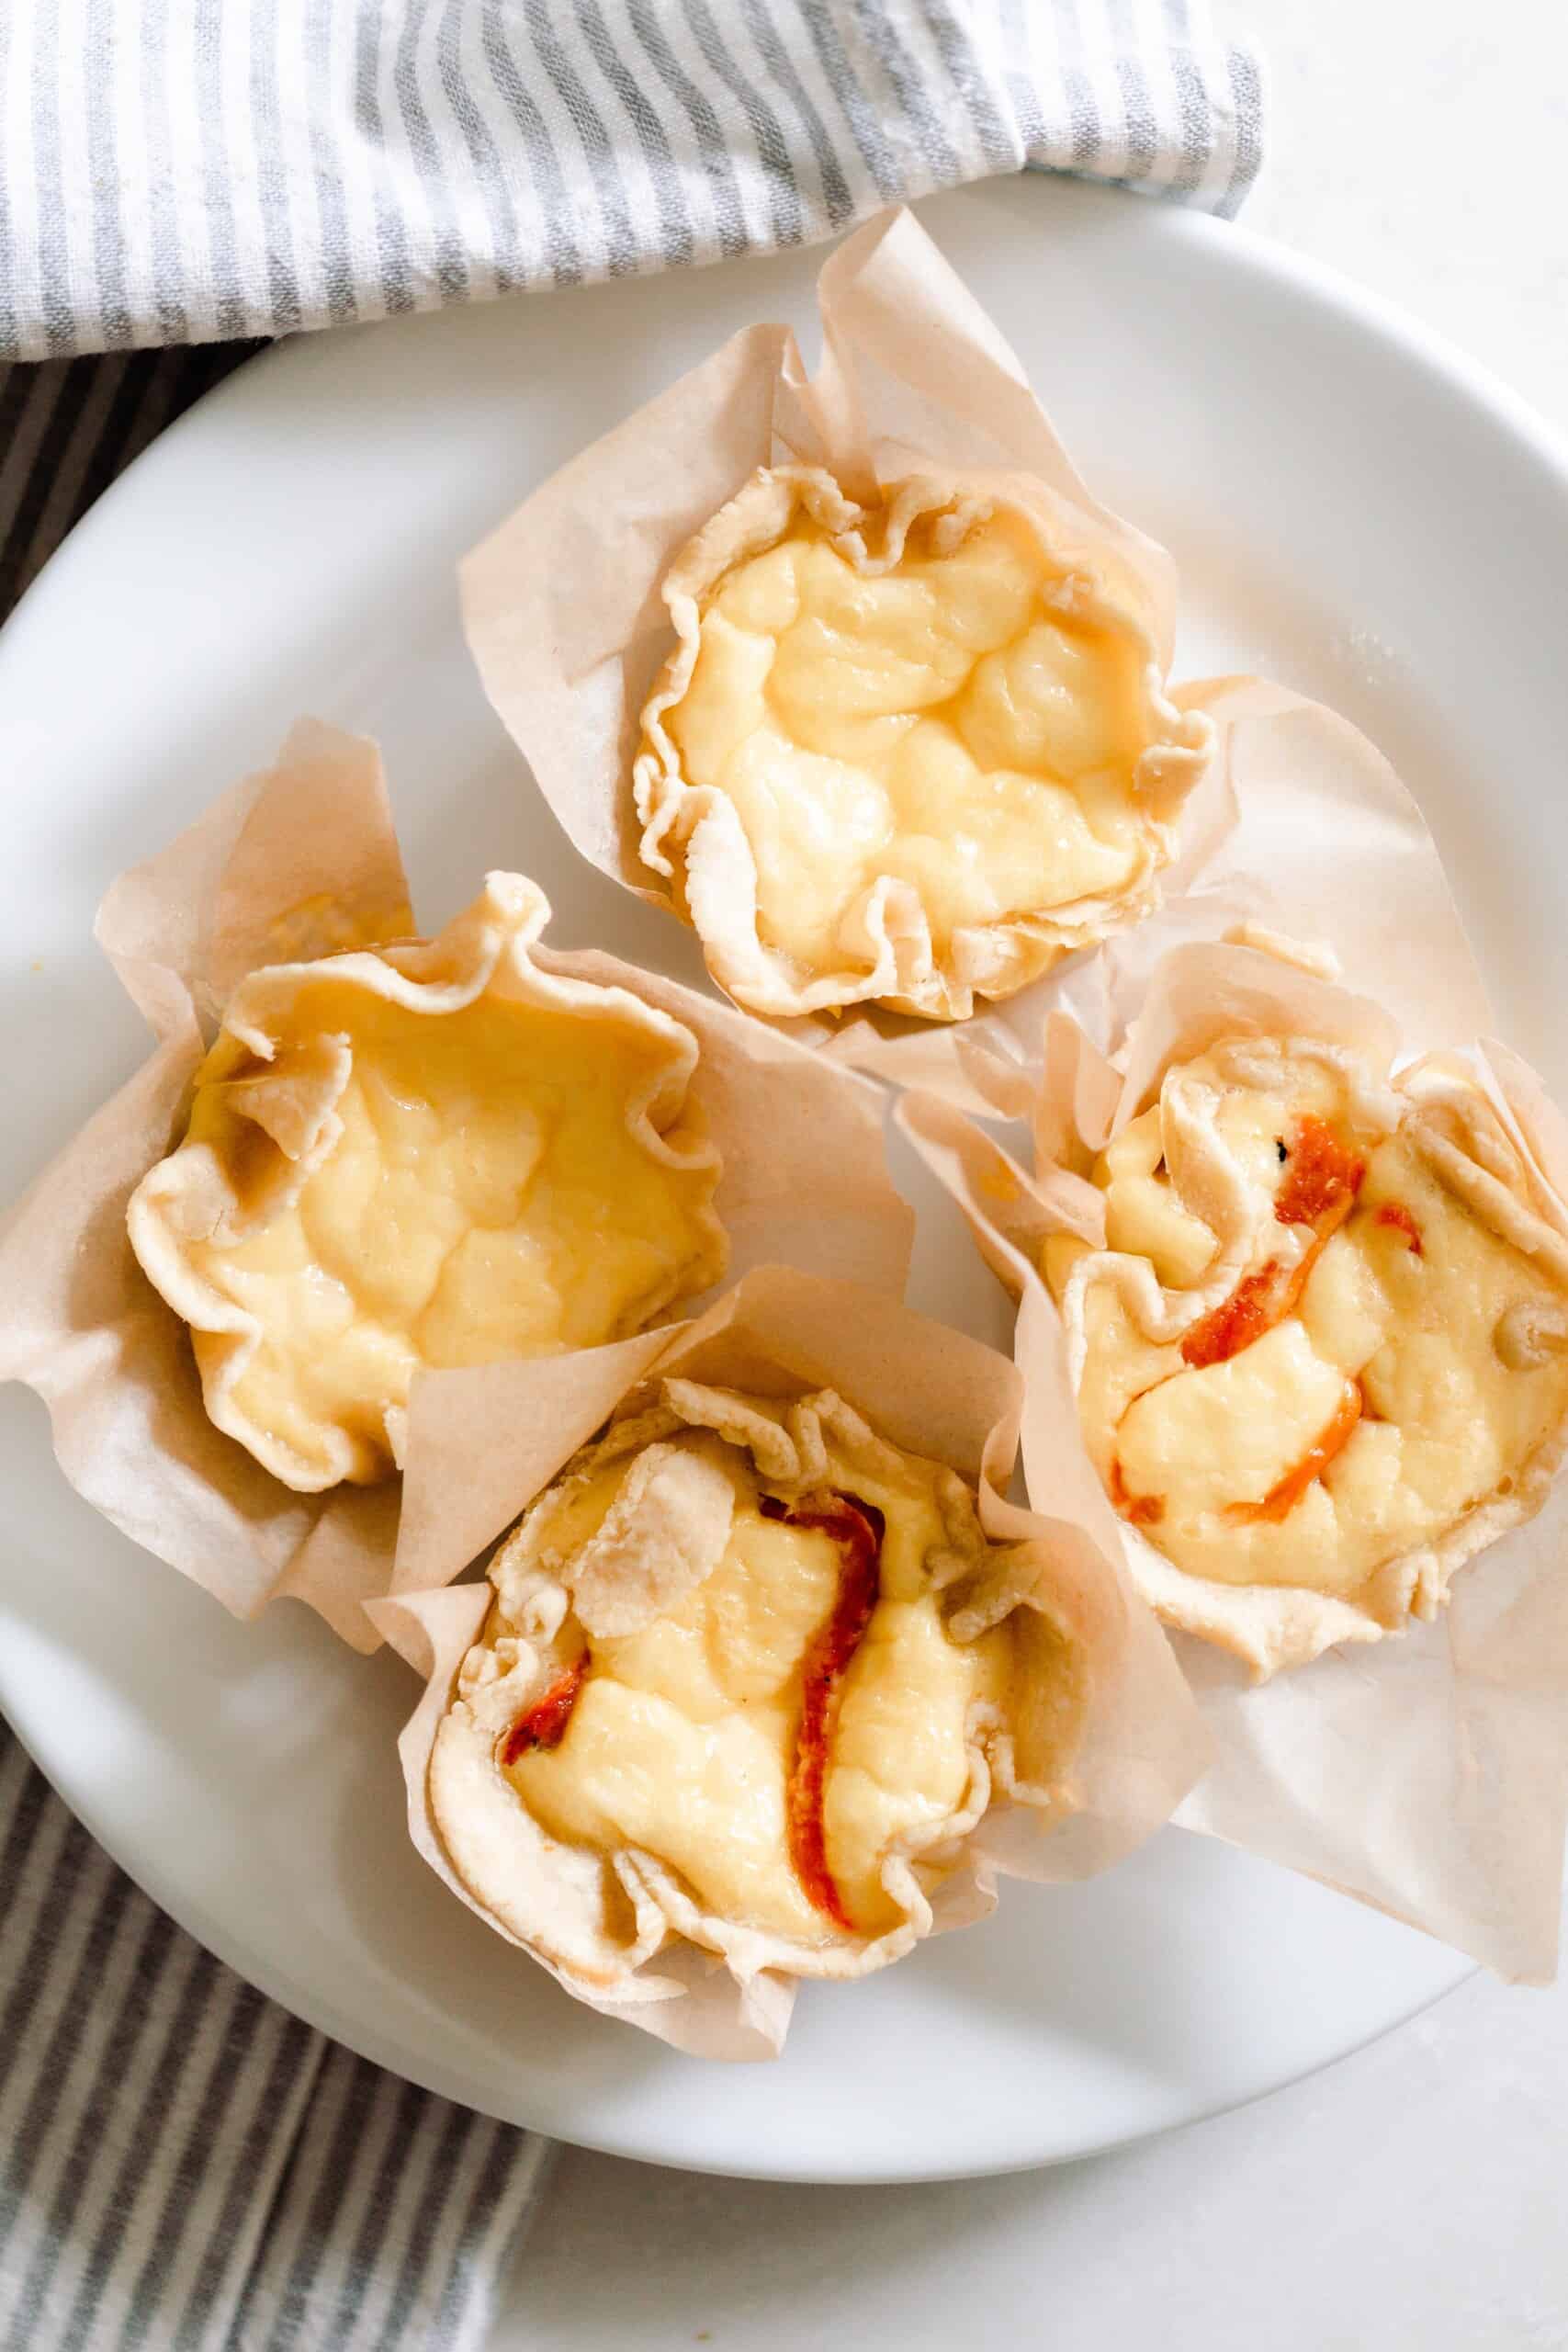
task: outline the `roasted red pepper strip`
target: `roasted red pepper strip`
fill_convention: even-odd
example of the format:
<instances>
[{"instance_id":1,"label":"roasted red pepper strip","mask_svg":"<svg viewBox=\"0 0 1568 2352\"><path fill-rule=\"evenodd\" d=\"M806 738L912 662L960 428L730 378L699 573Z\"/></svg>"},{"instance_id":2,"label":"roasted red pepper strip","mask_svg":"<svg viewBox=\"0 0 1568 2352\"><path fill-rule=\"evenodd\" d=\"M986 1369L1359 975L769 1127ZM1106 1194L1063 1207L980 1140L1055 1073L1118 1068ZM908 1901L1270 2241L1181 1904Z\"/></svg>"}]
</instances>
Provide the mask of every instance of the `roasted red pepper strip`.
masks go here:
<instances>
[{"instance_id":1,"label":"roasted red pepper strip","mask_svg":"<svg viewBox=\"0 0 1568 2352\"><path fill-rule=\"evenodd\" d=\"M1348 1390L1335 1415L1309 1450L1258 1501L1235 1503L1228 1508L1226 1517L1238 1523L1281 1522L1348 1441L1363 1412L1363 1397L1358 1384Z\"/></svg>"},{"instance_id":2,"label":"roasted red pepper strip","mask_svg":"<svg viewBox=\"0 0 1568 2352\"><path fill-rule=\"evenodd\" d=\"M1185 1363L1199 1368L1228 1359L1258 1339L1293 1310L1325 1242L1351 1213L1366 1165L1343 1144L1325 1122L1309 1114L1297 1121L1284 1179L1275 1203L1275 1219L1284 1225L1309 1224L1316 1229L1314 1245L1288 1274L1276 1258L1242 1278L1228 1297L1190 1329L1182 1340L1180 1351Z\"/></svg>"},{"instance_id":3,"label":"roasted red pepper strip","mask_svg":"<svg viewBox=\"0 0 1568 2352\"><path fill-rule=\"evenodd\" d=\"M1411 1212L1401 1204L1386 1203L1377 1208L1374 1222L1380 1227L1395 1229L1404 1236L1412 1254L1419 1258L1424 1254L1420 1227Z\"/></svg>"},{"instance_id":4,"label":"roasted red pepper strip","mask_svg":"<svg viewBox=\"0 0 1568 2352\"><path fill-rule=\"evenodd\" d=\"M1165 1499L1157 1495L1133 1496L1126 1488L1120 1457L1112 1456L1110 1481L1110 1498L1118 1513L1135 1525L1156 1524L1164 1517Z\"/></svg>"},{"instance_id":5,"label":"roasted red pepper strip","mask_svg":"<svg viewBox=\"0 0 1568 2352\"><path fill-rule=\"evenodd\" d=\"M515 1720L503 1738L499 1759L503 1768L515 1764L525 1754L539 1749L554 1749L563 1738L588 1671L590 1660L587 1649Z\"/></svg>"},{"instance_id":6,"label":"roasted red pepper strip","mask_svg":"<svg viewBox=\"0 0 1568 2352\"><path fill-rule=\"evenodd\" d=\"M1200 1368L1228 1359L1262 1336L1285 1311L1276 1299L1283 1295L1280 1261L1270 1258L1260 1269L1245 1276L1221 1304L1190 1328L1182 1339L1180 1351L1186 1364Z\"/></svg>"},{"instance_id":7,"label":"roasted red pepper strip","mask_svg":"<svg viewBox=\"0 0 1568 2352\"><path fill-rule=\"evenodd\" d=\"M886 1523L880 1510L853 1497L835 1491L790 1506L770 1495L760 1496L760 1510L767 1519L829 1534L839 1546L841 1560L839 1591L831 1611L808 1642L803 1660L803 1706L795 1756L785 1793L790 1860L809 1902L839 1927L852 1933L854 1929L827 1861L823 1803L827 1764L843 1678L864 1634L879 1598L880 1554Z\"/></svg>"},{"instance_id":8,"label":"roasted red pepper strip","mask_svg":"<svg viewBox=\"0 0 1568 2352\"><path fill-rule=\"evenodd\" d=\"M1275 1201L1275 1217L1282 1224L1319 1224L1325 1213L1338 1206L1343 1217L1359 1188L1365 1174L1365 1162L1351 1151L1326 1122L1312 1114L1298 1118L1288 1154L1286 1171Z\"/></svg>"}]
</instances>

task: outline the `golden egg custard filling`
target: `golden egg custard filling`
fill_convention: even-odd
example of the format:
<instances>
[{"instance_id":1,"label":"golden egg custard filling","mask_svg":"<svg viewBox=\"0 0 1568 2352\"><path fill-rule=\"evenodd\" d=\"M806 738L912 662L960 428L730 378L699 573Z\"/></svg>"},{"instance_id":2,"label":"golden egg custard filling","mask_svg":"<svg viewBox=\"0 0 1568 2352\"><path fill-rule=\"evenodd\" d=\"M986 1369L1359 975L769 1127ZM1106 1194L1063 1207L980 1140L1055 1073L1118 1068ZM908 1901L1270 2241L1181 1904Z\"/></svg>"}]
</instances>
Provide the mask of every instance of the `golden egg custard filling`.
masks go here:
<instances>
[{"instance_id":1,"label":"golden egg custard filling","mask_svg":"<svg viewBox=\"0 0 1568 2352\"><path fill-rule=\"evenodd\" d=\"M429 1797L451 1863L476 1903L558 1964L603 1983L672 1933L745 1965L845 1975L896 1957L930 1924L929 1903L991 1798L1063 1770L1074 1752L1085 1683L1075 1640L1037 1606L1021 1607L1006 1549L987 1544L971 1487L953 1470L891 1447L830 1391L784 1405L671 1377L652 1405L611 1426L529 1510L491 1569L496 1597L480 1643L468 1656L431 1757ZM542 1934L535 1902L541 1849L570 1855L598 1874L591 1918Z\"/></svg>"},{"instance_id":2,"label":"golden egg custard filling","mask_svg":"<svg viewBox=\"0 0 1568 2352\"><path fill-rule=\"evenodd\" d=\"M152 1283L189 1326L209 1415L289 1487L305 1493L395 1473L411 1382L421 1368L468 1366L601 1343L634 1332L722 1272L727 1248L712 1205L720 1169L689 1092L698 1053L689 1030L624 991L545 974L527 954L549 910L531 882L492 874L480 899L436 939L259 969L239 986L197 1077L185 1139L136 1189L127 1218L133 1247Z\"/></svg>"},{"instance_id":3,"label":"golden egg custard filling","mask_svg":"<svg viewBox=\"0 0 1568 2352\"><path fill-rule=\"evenodd\" d=\"M1568 1406L1568 1246L1505 1121L1461 1061L1432 1059L1385 1082L1338 1044L1231 1039L1166 1072L1157 1101L1115 1135L1091 1172L1104 1194L1106 1248L1060 1234L1044 1243L1044 1272L1064 1315L1081 1424L1098 1474L1131 1532L1139 1580L1166 1619L1235 1649L1263 1671L1437 1612L1461 1562L1540 1508L1562 1449Z\"/></svg>"},{"instance_id":4,"label":"golden egg custard filling","mask_svg":"<svg viewBox=\"0 0 1568 2352\"><path fill-rule=\"evenodd\" d=\"M680 641L647 707L635 779L643 862L668 879L677 908L698 930L713 974L738 1001L765 1014L788 1015L869 1001L935 1020L966 1017L976 997L1008 997L1061 957L1148 912L1175 842L1175 818L1209 753L1209 721L1169 703L1137 596L1056 551L1043 516L999 492L910 480L862 506L818 469L761 471L679 559L663 588Z\"/></svg>"}]
</instances>

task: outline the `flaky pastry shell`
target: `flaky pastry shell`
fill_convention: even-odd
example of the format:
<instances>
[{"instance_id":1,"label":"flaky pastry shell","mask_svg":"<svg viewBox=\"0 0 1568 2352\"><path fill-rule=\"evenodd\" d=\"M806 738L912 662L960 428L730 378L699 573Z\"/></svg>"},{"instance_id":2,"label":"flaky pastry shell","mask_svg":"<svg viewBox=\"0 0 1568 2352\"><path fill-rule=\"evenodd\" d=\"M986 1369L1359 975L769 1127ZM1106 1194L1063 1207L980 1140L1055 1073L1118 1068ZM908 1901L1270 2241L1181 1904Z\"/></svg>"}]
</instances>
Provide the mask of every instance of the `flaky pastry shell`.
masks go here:
<instances>
[{"instance_id":1,"label":"flaky pastry shell","mask_svg":"<svg viewBox=\"0 0 1568 2352\"><path fill-rule=\"evenodd\" d=\"M931 1021L965 1020L983 1000L1010 998L1060 961L1148 915L1158 902L1157 876L1176 855L1179 813L1212 757L1214 729L1201 709L1179 709L1165 694L1148 585L1043 482L1027 475L952 470L882 483L857 500L821 465L761 468L676 557L660 589L677 641L642 712L642 744L632 774L643 865L668 878L671 905L698 933L711 974L739 1004L774 1019L838 1012L860 1002ZM691 782L667 720L692 686L708 601L737 564L782 543L797 514L808 517L854 574L872 582L897 570L912 533L922 525L937 547L954 545L1000 514L1023 526L1054 605L1134 650L1140 680L1139 748L1128 778L1128 798L1139 820L1136 861L1120 887L991 922L963 925L938 944L920 886L882 872L864 887L839 920L840 968L813 972L760 933L757 854L734 802L721 787Z\"/></svg>"},{"instance_id":2,"label":"flaky pastry shell","mask_svg":"<svg viewBox=\"0 0 1568 2352\"><path fill-rule=\"evenodd\" d=\"M1036 1167L1029 1179L957 1117L920 1101L907 1116L939 1152L957 1148L967 1166L968 1204L977 1238L1013 1288L1037 1288L1043 1256L1053 1234L1087 1245L1062 1283L1060 1309L1041 1293L1031 1317L1033 1338L1076 1397L1086 1374L1086 1308L1098 1279L1135 1301L1136 1328L1158 1346L1185 1339L1226 1307L1257 1263L1291 1245L1252 1197L1237 1198L1233 1160L1215 1132L1205 1088L1174 1107L1181 1202L1204 1202L1217 1239L1212 1271L1190 1288L1163 1290L1151 1265L1107 1248L1105 1194L1085 1179L1089 1161L1159 1095L1165 1075L1228 1040L1258 1040L1260 1051L1307 1054L1341 1068L1388 1133L1397 1129L1455 1201L1539 1271L1547 1295L1562 1297L1564 1312L1517 1340L1540 1351L1568 1337L1568 1209L1542 1155L1542 1122L1553 1117L1533 1074L1499 1046L1401 1059L1397 1028L1377 1006L1314 971L1255 945L1193 945L1175 950L1156 971L1145 1007L1112 1067L1065 1014L1053 1017L1035 1109ZM1259 1678L1305 1664L1340 1642L1371 1643L1445 1608L1459 1568L1542 1509L1568 1443L1568 1420L1560 1418L1496 1492L1478 1497L1430 1539L1384 1559L1350 1595L1286 1584L1224 1582L1177 1565L1122 1503L1121 1539L1137 1587L1168 1624L1234 1653Z\"/></svg>"},{"instance_id":3,"label":"flaky pastry shell","mask_svg":"<svg viewBox=\"0 0 1568 2352\"><path fill-rule=\"evenodd\" d=\"M685 1202L689 1248L682 1261L665 1265L597 1341L653 1324L674 1303L709 1287L725 1271L728 1242L712 1203L722 1168L716 1148L692 1114L691 1091L700 1055L694 1033L628 990L541 969L532 956L551 912L542 891L524 876L492 872L476 900L434 938L266 967L247 976L229 1000L204 1070L221 1093L216 1136L185 1139L136 1186L126 1215L133 1250L152 1285L196 1335L206 1408L216 1426L236 1439L274 1476L297 1492L322 1492L349 1478L367 1483L400 1463L407 1408L401 1399L383 1407L384 1433L371 1455L341 1421L319 1419L309 1452L254 1414L243 1384L265 1334L254 1306L217 1287L197 1260L265 1236L332 1158L343 1136L339 1107L355 1063L353 1030L289 1038L289 1021L308 992L321 986L400 1009L421 1029L479 1004L525 1007L569 1021L581 1054L592 1057L595 1038L628 1035L645 1049L648 1069L619 1110L638 1157L696 1180Z\"/></svg>"},{"instance_id":4,"label":"flaky pastry shell","mask_svg":"<svg viewBox=\"0 0 1568 2352\"><path fill-rule=\"evenodd\" d=\"M524 1519L491 1567L491 1583L374 1603L377 1621L427 1679L425 1694L401 1741L414 1842L454 1892L588 2004L703 2053L753 2058L776 2052L798 1981L859 1978L903 1956L923 1937L991 1909L997 1872L1066 1879L1100 1868L1156 1826L1200 1763L1192 1714L1157 1630L1112 1563L1075 1526L1010 1507L996 1492L1012 1463L1021 1398L1016 1373L991 1351L860 1289L766 1268L750 1275L696 1323L603 1351L607 1422ZM1015 1701L1003 1722L981 1710L968 1723L965 1785L951 1809L886 1855L884 1884L897 1916L875 1935L829 1929L802 1940L705 1910L684 1876L642 1849L605 1855L552 1835L534 1817L502 1769L501 1742L589 1639L637 1630L673 1610L714 1570L700 1476L688 1497L668 1475L672 1439L718 1431L776 1496L812 1496L831 1462L873 1482L912 1453L943 1467L943 1538L931 1560L955 1642L979 1639L1021 1612ZM603 1539L566 1564L547 1540L558 1495L620 1459L653 1469L623 1528L612 1510ZM509 1383L507 1412L532 1443L555 1416L546 1392L521 1367ZM587 1407L581 1395L560 1436L575 1436ZM530 1474L556 1449L532 1447Z\"/></svg>"}]
</instances>

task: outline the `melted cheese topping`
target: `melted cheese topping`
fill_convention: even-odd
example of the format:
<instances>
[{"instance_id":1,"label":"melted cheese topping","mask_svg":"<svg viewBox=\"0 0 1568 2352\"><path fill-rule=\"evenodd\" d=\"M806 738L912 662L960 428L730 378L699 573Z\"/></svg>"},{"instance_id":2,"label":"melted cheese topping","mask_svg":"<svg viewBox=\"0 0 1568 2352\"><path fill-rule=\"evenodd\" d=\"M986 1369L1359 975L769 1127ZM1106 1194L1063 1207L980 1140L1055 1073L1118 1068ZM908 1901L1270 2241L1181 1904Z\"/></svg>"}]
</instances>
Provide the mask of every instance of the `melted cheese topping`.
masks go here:
<instances>
[{"instance_id":1,"label":"melted cheese topping","mask_svg":"<svg viewBox=\"0 0 1568 2352\"><path fill-rule=\"evenodd\" d=\"M459 1011L425 1015L329 978L304 985L293 1001L271 1071L323 1037L347 1040L353 1067L335 1108L342 1133L291 1203L267 1212L253 1188L277 1170L277 1153L230 1100L229 1084L261 1069L233 1038L221 1038L198 1074L188 1139L213 1147L256 1227L238 1242L192 1241L186 1254L202 1280L258 1321L261 1341L229 1394L244 1419L287 1444L305 1464L324 1463L322 1430L341 1431L354 1449L353 1480L373 1482L395 1467L386 1416L404 1404L416 1369L470 1365L603 1342L634 1330L673 1296L711 1278L713 1167L681 1168L656 1159L628 1125L627 1110L670 1057L667 1041L605 1019L589 1023L570 1014L484 997ZM192 1340L204 1377L224 1359L233 1341L196 1329Z\"/></svg>"},{"instance_id":2,"label":"melted cheese topping","mask_svg":"<svg viewBox=\"0 0 1568 2352\"><path fill-rule=\"evenodd\" d=\"M559 1747L527 1753L505 1770L533 1815L557 1838L607 1853L636 1846L681 1873L701 1908L728 1921L818 1944L839 1931L809 1901L791 1861L785 1802L802 1713L802 1657L839 1595L841 1552L829 1534L763 1518L756 1473L737 1448L723 1449L737 1497L728 1545L705 1582L638 1634L593 1641L589 1670ZM976 1701L1007 1702L1013 1643L1006 1623L964 1646L945 1634L926 1560L946 1542L930 1466L907 1457L908 1482L897 1487L830 1461L829 1484L885 1511L879 1600L845 1676L830 1733L823 1805L828 1865L856 1931L870 1937L895 1926L901 1915L882 1883L882 1861L897 1839L931 1831L960 1808L971 1776L965 1729ZM604 1467L560 1505L548 1542L567 1558L602 1522L626 1472L625 1462Z\"/></svg>"},{"instance_id":3,"label":"melted cheese topping","mask_svg":"<svg viewBox=\"0 0 1568 2352\"><path fill-rule=\"evenodd\" d=\"M1498 1327L1525 1303L1545 1304L1551 1324L1564 1294L1438 1179L1405 1121L1370 1132L1341 1069L1291 1058L1281 1085L1237 1084L1224 1046L1168 1077L1161 1101L1116 1136L1094 1170L1106 1193L1108 1248L1151 1266L1170 1304L1213 1276L1220 1240L1174 1181L1166 1154L1183 1166L1181 1134L1171 1119L1171 1086L1213 1088L1212 1127L1260 1211L1239 1281L1277 1261L1307 1272L1292 1307L1229 1355L1196 1364L1184 1358L1180 1337L1154 1338L1128 1284L1090 1270L1084 1286L1080 1419L1095 1463L1114 1501L1164 1555L1190 1574L1235 1585L1296 1586L1350 1600L1378 1567L1436 1540L1511 1482L1568 1410L1568 1353L1516 1367ZM1273 1217L1303 1114L1327 1121L1364 1167L1349 1216L1314 1247L1312 1230ZM1059 1299L1086 1245L1059 1236L1046 1246L1046 1275Z\"/></svg>"},{"instance_id":4,"label":"melted cheese topping","mask_svg":"<svg viewBox=\"0 0 1568 2352\"><path fill-rule=\"evenodd\" d=\"M698 660L683 698L664 715L688 784L716 787L733 801L757 866L759 937L811 974L834 970L858 953L843 918L877 876L893 876L919 893L940 960L958 931L1122 891L1148 864L1150 830L1133 796L1133 768L1147 742L1143 654L1130 635L1074 615L1040 546L1021 518L996 512L948 552L934 552L929 518L916 525L898 561L879 575L859 570L798 507L783 540L729 570L702 612Z\"/></svg>"}]
</instances>

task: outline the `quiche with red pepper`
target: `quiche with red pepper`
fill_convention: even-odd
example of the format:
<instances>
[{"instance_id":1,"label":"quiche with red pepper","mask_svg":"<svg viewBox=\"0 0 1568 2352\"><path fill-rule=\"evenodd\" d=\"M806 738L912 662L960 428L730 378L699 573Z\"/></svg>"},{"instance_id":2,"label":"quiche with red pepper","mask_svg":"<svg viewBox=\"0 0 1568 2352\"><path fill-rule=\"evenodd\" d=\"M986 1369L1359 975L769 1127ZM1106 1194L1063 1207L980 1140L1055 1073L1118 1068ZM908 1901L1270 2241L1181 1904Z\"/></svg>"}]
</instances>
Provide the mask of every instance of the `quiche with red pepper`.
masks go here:
<instances>
[{"instance_id":1,"label":"quiche with red pepper","mask_svg":"<svg viewBox=\"0 0 1568 2352\"><path fill-rule=\"evenodd\" d=\"M436 1735L428 1774L432 1811L453 1868L476 1903L569 1979L603 1992L675 1937L722 1955L741 1976L765 1966L798 1975L855 1976L897 1958L932 1925L931 1898L963 1861L964 1841L996 1797L1050 1805L1075 1758L1088 1681L1075 1634L1041 1601L1039 1560L986 1539L973 1487L953 1469L895 1448L831 1391L781 1401L669 1377L615 1420L531 1507L491 1566L494 1602Z\"/></svg>"},{"instance_id":2,"label":"quiche with red pepper","mask_svg":"<svg viewBox=\"0 0 1568 2352\"><path fill-rule=\"evenodd\" d=\"M1109 1496L1126 1524L1134 1574L1166 1621L1235 1651L1264 1673L1437 1614L1462 1562L1540 1507L1562 1451L1568 1407L1568 1242L1529 1159L1472 1069L1458 1058L1428 1059L1388 1080L1341 1043L1254 1037L1227 1039L1165 1072L1156 1100L1114 1136L1092 1170L1105 1198L1106 1247L1060 1234L1045 1242L1044 1271L1063 1314L1083 1434Z\"/></svg>"}]
</instances>

